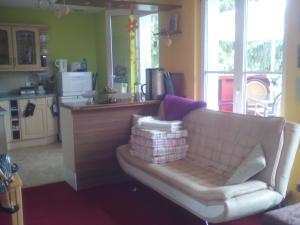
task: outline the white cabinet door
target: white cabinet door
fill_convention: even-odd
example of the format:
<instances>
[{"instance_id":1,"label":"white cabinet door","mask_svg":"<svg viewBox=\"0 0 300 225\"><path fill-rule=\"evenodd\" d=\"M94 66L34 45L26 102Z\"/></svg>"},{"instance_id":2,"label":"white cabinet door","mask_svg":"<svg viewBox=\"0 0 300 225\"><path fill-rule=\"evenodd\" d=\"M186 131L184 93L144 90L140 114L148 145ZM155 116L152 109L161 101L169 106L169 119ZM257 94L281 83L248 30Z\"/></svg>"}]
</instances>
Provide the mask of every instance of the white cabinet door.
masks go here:
<instances>
[{"instance_id":1,"label":"white cabinet door","mask_svg":"<svg viewBox=\"0 0 300 225\"><path fill-rule=\"evenodd\" d=\"M58 134L58 122L57 117L54 117L51 110L51 107L54 102L54 97L48 97L46 100L46 108L47 126L47 135L49 136L53 136Z\"/></svg>"},{"instance_id":2,"label":"white cabinet door","mask_svg":"<svg viewBox=\"0 0 300 225\"><path fill-rule=\"evenodd\" d=\"M47 115L45 105L36 105L33 116L25 117L24 117L23 113L26 107L20 107L20 114L21 134L21 139L24 140L39 138L42 138L47 136Z\"/></svg>"},{"instance_id":3,"label":"white cabinet door","mask_svg":"<svg viewBox=\"0 0 300 225\"><path fill-rule=\"evenodd\" d=\"M11 142L12 141L12 137L11 122L10 110L9 101L0 101L0 107L1 107L7 111L4 117L4 121L5 127L6 137L7 143Z\"/></svg>"}]
</instances>

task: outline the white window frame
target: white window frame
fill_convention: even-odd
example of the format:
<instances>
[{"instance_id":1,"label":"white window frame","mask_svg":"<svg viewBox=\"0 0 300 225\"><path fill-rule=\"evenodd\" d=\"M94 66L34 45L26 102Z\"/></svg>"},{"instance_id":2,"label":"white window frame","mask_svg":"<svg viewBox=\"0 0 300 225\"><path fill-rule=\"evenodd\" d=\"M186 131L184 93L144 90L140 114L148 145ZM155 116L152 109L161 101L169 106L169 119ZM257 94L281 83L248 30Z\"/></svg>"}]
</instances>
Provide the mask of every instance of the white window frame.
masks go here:
<instances>
[{"instance_id":1,"label":"white window frame","mask_svg":"<svg viewBox=\"0 0 300 225\"><path fill-rule=\"evenodd\" d=\"M279 74L279 72L261 71L248 71L244 68L245 64L245 54L246 37L245 32L247 13L246 15L247 4L247 0L243 1L235 0L236 13L235 18L235 45L234 64L234 68L233 72L223 71L214 71L206 70L207 60L207 51L208 51L206 43L207 37L207 0L203 0L200 5L201 19L202 22L200 30L201 34L200 35L201 39L200 50L199 48L200 54L200 87L202 87L200 91L200 97L205 100L207 99L206 93L207 93L207 73L226 74L233 74L234 78L233 101L233 112L240 113L245 113L246 95L245 89L246 83L246 74ZM284 115L284 102L285 96L286 82L284 78L285 74L286 44L286 25L285 27L283 39L283 69L281 73L282 79L282 88L281 86L282 93L281 108L280 115ZM286 17L286 11L285 13L285 19Z\"/></svg>"}]
</instances>

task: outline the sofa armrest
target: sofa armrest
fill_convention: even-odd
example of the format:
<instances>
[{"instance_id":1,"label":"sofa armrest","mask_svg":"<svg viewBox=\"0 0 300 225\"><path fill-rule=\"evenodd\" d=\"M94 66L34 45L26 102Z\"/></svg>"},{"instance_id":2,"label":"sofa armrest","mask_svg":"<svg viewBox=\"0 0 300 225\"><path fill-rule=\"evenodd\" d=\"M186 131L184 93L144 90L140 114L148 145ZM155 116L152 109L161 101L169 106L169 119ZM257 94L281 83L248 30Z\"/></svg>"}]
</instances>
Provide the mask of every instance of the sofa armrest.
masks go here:
<instances>
[{"instance_id":1,"label":"sofa armrest","mask_svg":"<svg viewBox=\"0 0 300 225\"><path fill-rule=\"evenodd\" d=\"M300 125L295 123L287 122L286 121L285 125L283 133L284 133L284 141L280 158L276 175L275 189L285 197L290 175L297 151L299 143L300 135Z\"/></svg>"}]
</instances>

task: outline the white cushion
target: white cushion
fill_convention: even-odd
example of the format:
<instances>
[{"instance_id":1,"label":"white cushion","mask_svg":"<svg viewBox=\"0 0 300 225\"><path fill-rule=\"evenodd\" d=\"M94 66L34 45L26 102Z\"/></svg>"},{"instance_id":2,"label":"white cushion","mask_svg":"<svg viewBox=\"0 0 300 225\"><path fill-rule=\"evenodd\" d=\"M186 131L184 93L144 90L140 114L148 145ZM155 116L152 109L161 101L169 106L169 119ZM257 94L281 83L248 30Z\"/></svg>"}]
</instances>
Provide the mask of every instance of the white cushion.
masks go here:
<instances>
[{"instance_id":1,"label":"white cushion","mask_svg":"<svg viewBox=\"0 0 300 225\"><path fill-rule=\"evenodd\" d=\"M264 153L261 144L257 144L237 168L233 174L225 184L226 185L230 185L243 183L244 182L255 175L266 167L266 161Z\"/></svg>"}]
</instances>

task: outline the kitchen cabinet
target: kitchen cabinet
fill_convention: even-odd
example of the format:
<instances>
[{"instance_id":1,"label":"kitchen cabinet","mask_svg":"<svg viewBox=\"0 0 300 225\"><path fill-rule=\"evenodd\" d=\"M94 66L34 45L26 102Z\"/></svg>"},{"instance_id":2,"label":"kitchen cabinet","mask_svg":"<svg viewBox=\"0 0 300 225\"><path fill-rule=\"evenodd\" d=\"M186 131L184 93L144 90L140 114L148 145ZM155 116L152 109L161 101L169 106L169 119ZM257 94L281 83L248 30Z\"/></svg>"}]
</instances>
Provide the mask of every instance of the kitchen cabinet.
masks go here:
<instances>
[{"instance_id":1,"label":"kitchen cabinet","mask_svg":"<svg viewBox=\"0 0 300 225\"><path fill-rule=\"evenodd\" d=\"M33 116L26 117L22 114L20 119L21 133L21 139L24 140L39 138L45 137L47 134L47 123L46 110L44 105L36 105ZM26 107L20 107L22 113L24 111Z\"/></svg>"},{"instance_id":2,"label":"kitchen cabinet","mask_svg":"<svg viewBox=\"0 0 300 225\"><path fill-rule=\"evenodd\" d=\"M37 28L23 27L14 27L13 25L12 30L13 41L14 51L14 62L15 70L31 70L40 69L41 65L40 61L40 57L39 32Z\"/></svg>"},{"instance_id":3,"label":"kitchen cabinet","mask_svg":"<svg viewBox=\"0 0 300 225\"><path fill-rule=\"evenodd\" d=\"M11 24L13 25L5 24L6 25L0 24L0 71L35 71L46 70L47 67L41 67L40 40L40 32L41 26L29 25Z\"/></svg>"},{"instance_id":4,"label":"kitchen cabinet","mask_svg":"<svg viewBox=\"0 0 300 225\"><path fill-rule=\"evenodd\" d=\"M53 117L53 115L51 109L52 106L55 101L55 99L50 97L49 96L46 100L46 111L47 129L47 135L49 136L53 135L57 135L58 133L58 121L57 117Z\"/></svg>"},{"instance_id":5,"label":"kitchen cabinet","mask_svg":"<svg viewBox=\"0 0 300 225\"><path fill-rule=\"evenodd\" d=\"M9 26L0 26L0 70L11 70L14 68L13 63L13 50L12 46L11 27Z\"/></svg>"},{"instance_id":6,"label":"kitchen cabinet","mask_svg":"<svg viewBox=\"0 0 300 225\"><path fill-rule=\"evenodd\" d=\"M5 127L6 139L7 143L11 142L12 138L11 133L12 135L11 128L11 121L10 110L9 101L0 101L0 107L2 107L5 111L6 109L6 112L4 116L4 123Z\"/></svg>"},{"instance_id":7,"label":"kitchen cabinet","mask_svg":"<svg viewBox=\"0 0 300 225\"><path fill-rule=\"evenodd\" d=\"M53 117L51 110L51 106L55 101L55 96L41 96L41 97L29 99L23 99L13 98L9 100L0 101L0 106L7 111L4 118L5 119L6 141L7 141L8 149L15 149L19 148L36 146L41 145L45 145L57 142L58 128L58 121L57 117ZM26 117L23 114L29 102L35 104L34 115Z\"/></svg>"},{"instance_id":8,"label":"kitchen cabinet","mask_svg":"<svg viewBox=\"0 0 300 225\"><path fill-rule=\"evenodd\" d=\"M40 138L57 135L58 131L57 126L57 118L52 116L51 107L54 101L54 97L48 97L46 98L33 99L25 100L20 100L19 102L20 114L19 112L20 117L21 135L21 139L24 140ZM33 116L26 117L22 114L25 110L27 105L29 102L35 104L35 108Z\"/></svg>"}]
</instances>

